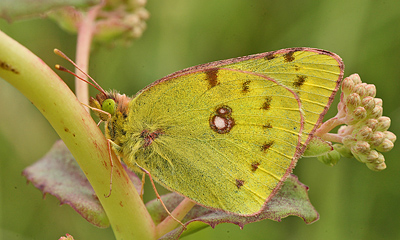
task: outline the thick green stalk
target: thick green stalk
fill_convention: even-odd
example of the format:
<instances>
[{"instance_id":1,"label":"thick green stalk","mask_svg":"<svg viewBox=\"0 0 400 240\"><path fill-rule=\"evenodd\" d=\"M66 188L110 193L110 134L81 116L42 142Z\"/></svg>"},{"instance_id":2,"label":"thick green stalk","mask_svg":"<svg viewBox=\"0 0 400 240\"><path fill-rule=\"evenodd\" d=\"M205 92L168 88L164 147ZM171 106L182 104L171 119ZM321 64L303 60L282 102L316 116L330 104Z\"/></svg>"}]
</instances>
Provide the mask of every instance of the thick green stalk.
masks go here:
<instances>
[{"instance_id":1,"label":"thick green stalk","mask_svg":"<svg viewBox=\"0 0 400 240\"><path fill-rule=\"evenodd\" d=\"M29 99L47 119L65 143L77 161L93 187L106 212L117 239L155 239L155 226L142 201L118 160L114 160L112 193L109 198L104 197L109 193L110 169L109 153L106 139L90 116L64 82L40 59L24 47L0 31L0 77L9 82Z\"/></svg>"}]
</instances>

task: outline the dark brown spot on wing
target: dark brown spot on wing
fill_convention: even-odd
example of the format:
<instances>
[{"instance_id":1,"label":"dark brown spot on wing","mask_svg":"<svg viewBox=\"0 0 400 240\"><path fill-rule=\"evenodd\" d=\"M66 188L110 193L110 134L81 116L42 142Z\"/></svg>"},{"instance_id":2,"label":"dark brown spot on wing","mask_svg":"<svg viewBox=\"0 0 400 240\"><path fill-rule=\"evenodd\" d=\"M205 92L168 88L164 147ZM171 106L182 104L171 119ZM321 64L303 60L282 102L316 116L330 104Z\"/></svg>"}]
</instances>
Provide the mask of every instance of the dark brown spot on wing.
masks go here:
<instances>
[{"instance_id":1,"label":"dark brown spot on wing","mask_svg":"<svg viewBox=\"0 0 400 240\"><path fill-rule=\"evenodd\" d=\"M267 54L264 58L264 59L269 60L271 60L275 58L276 56L275 57L275 52L271 52L267 53Z\"/></svg>"},{"instance_id":2,"label":"dark brown spot on wing","mask_svg":"<svg viewBox=\"0 0 400 240\"><path fill-rule=\"evenodd\" d=\"M232 114L232 110L229 106L225 105L221 105L223 106L218 106L215 111L215 112L210 115L209 122L211 129L220 134L230 133L231 129L235 126L235 121L231 114Z\"/></svg>"},{"instance_id":3,"label":"dark brown spot on wing","mask_svg":"<svg viewBox=\"0 0 400 240\"><path fill-rule=\"evenodd\" d=\"M299 75L297 75L296 78L295 82L293 84L294 87L299 88L304 84L307 78L307 76Z\"/></svg>"},{"instance_id":4,"label":"dark brown spot on wing","mask_svg":"<svg viewBox=\"0 0 400 240\"><path fill-rule=\"evenodd\" d=\"M242 186L243 186L245 181L244 180L236 179L236 185L239 190Z\"/></svg>"},{"instance_id":5,"label":"dark brown spot on wing","mask_svg":"<svg viewBox=\"0 0 400 240\"><path fill-rule=\"evenodd\" d=\"M295 60L294 56L293 56L295 51L289 51L288 53L284 54L285 61L288 62L293 62L291 61Z\"/></svg>"},{"instance_id":6,"label":"dark brown spot on wing","mask_svg":"<svg viewBox=\"0 0 400 240\"><path fill-rule=\"evenodd\" d=\"M268 123L264 125L263 126L264 129L268 129L272 128L272 125L269 123Z\"/></svg>"},{"instance_id":7,"label":"dark brown spot on wing","mask_svg":"<svg viewBox=\"0 0 400 240\"><path fill-rule=\"evenodd\" d=\"M257 170L260 164L259 162L253 162L251 165L251 170L254 172Z\"/></svg>"},{"instance_id":8,"label":"dark brown spot on wing","mask_svg":"<svg viewBox=\"0 0 400 240\"><path fill-rule=\"evenodd\" d=\"M261 150L265 152L274 144L274 141L268 141L270 142L266 142L262 145Z\"/></svg>"},{"instance_id":9,"label":"dark brown spot on wing","mask_svg":"<svg viewBox=\"0 0 400 240\"><path fill-rule=\"evenodd\" d=\"M265 110L269 110L270 108L271 103L272 99L272 98L268 96L267 98L266 96L265 102L264 102L262 107L261 108Z\"/></svg>"},{"instance_id":10,"label":"dark brown spot on wing","mask_svg":"<svg viewBox=\"0 0 400 240\"><path fill-rule=\"evenodd\" d=\"M248 80L244 82L242 86L242 92L246 93L249 92L249 85L251 81L249 80Z\"/></svg>"},{"instance_id":11,"label":"dark brown spot on wing","mask_svg":"<svg viewBox=\"0 0 400 240\"><path fill-rule=\"evenodd\" d=\"M219 84L218 79L218 73L219 69L217 68L213 68L205 71L206 75L206 82L207 80L209 84L209 88L211 88Z\"/></svg>"}]
</instances>

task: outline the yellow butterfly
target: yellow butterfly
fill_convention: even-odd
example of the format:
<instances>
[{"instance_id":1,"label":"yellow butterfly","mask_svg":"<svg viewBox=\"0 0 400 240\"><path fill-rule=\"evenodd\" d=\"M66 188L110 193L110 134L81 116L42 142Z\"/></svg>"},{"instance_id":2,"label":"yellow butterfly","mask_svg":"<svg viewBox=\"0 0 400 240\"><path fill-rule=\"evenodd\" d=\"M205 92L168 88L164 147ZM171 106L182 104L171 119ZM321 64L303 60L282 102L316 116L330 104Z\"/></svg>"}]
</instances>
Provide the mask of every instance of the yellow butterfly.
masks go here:
<instances>
[{"instance_id":1,"label":"yellow butterfly","mask_svg":"<svg viewBox=\"0 0 400 240\"><path fill-rule=\"evenodd\" d=\"M141 168L149 172L154 179L167 188L191 199L200 205L240 215L252 215L261 211L266 202L273 197L295 165L332 102L342 80L344 68L341 58L335 54L324 50L309 48L290 48L276 51L219 61L196 66L173 73L151 84L131 98L116 92L98 94L96 99L91 98L91 106L110 113L111 117L106 119L106 137L112 141L113 148L129 167L135 170Z\"/></svg>"}]
</instances>

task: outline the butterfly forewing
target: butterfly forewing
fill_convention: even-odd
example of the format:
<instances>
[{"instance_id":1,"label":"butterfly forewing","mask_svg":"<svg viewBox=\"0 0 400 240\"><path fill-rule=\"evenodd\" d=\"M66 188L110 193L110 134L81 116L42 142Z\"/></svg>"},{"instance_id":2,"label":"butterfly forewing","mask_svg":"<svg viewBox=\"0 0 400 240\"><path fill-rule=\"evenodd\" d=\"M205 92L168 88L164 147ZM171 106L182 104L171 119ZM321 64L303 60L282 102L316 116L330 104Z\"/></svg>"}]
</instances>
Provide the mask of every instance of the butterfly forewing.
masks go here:
<instances>
[{"instance_id":1,"label":"butterfly forewing","mask_svg":"<svg viewBox=\"0 0 400 240\"><path fill-rule=\"evenodd\" d=\"M338 89L343 76L344 66L339 56L333 53L318 49L302 48L293 48L291 49L284 49L273 52L255 55L250 59L233 64L232 68L236 68L249 71L253 69L253 71L267 76L295 91L301 100L302 109L304 113L305 117L304 133L311 134L315 131L315 127L322 122L323 118L331 103ZM303 140L308 139L306 135Z\"/></svg>"}]
</instances>

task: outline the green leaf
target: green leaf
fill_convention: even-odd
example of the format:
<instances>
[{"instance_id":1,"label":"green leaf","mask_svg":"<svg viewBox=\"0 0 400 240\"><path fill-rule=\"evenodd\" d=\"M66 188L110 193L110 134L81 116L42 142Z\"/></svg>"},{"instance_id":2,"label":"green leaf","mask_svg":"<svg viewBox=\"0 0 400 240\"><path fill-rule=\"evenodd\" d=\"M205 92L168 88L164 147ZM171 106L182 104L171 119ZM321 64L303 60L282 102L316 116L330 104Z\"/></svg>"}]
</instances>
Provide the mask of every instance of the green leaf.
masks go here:
<instances>
[{"instance_id":1,"label":"green leaf","mask_svg":"<svg viewBox=\"0 0 400 240\"><path fill-rule=\"evenodd\" d=\"M303 157L314 157L324 155L330 152L331 151L333 151L333 147L331 143L323 140L322 138L315 136L311 138L310 142L309 142L305 151L302 156Z\"/></svg>"}]
</instances>

